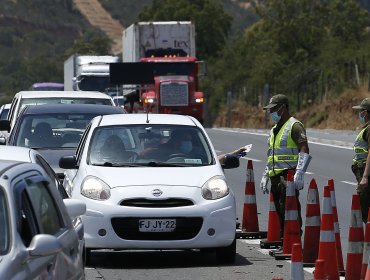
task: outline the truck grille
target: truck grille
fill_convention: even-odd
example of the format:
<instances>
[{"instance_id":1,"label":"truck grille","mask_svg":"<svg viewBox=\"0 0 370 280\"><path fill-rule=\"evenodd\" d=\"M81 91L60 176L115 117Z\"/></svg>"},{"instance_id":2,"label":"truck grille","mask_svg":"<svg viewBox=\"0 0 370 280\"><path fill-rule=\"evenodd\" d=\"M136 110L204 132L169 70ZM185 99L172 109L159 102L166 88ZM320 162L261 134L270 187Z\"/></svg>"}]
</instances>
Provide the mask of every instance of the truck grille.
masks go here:
<instances>
[{"instance_id":1,"label":"truck grille","mask_svg":"<svg viewBox=\"0 0 370 280\"><path fill-rule=\"evenodd\" d=\"M123 200L120 204L121 206L132 207L156 208L180 207L189 206L194 205L192 201L187 199L177 199L171 198L173 199L158 199L154 200L144 199L131 199Z\"/></svg>"},{"instance_id":2,"label":"truck grille","mask_svg":"<svg viewBox=\"0 0 370 280\"><path fill-rule=\"evenodd\" d=\"M160 90L161 94L160 99L161 106L187 106L188 104L188 84L185 82L162 82L160 86Z\"/></svg>"},{"instance_id":3,"label":"truck grille","mask_svg":"<svg viewBox=\"0 0 370 280\"><path fill-rule=\"evenodd\" d=\"M112 226L116 234L121 238L127 240L185 240L194 238L199 232L202 226L203 222L203 218L199 217L166 217L166 219L176 219L176 229L172 232L140 232L138 228L139 228L139 219L143 219L143 217L126 217L124 218L112 218L111 220Z\"/></svg>"}]
</instances>

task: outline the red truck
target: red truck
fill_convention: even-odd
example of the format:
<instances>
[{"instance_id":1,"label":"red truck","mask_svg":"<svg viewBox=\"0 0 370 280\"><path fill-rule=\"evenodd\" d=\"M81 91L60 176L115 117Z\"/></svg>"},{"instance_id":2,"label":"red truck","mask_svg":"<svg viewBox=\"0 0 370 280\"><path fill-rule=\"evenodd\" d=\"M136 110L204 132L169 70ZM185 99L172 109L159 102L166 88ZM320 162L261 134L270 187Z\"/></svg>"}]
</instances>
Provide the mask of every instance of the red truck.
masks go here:
<instances>
[{"instance_id":1,"label":"red truck","mask_svg":"<svg viewBox=\"0 0 370 280\"><path fill-rule=\"evenodd\" d=\"M190 22L139 22L128 27L123 33L123 63L119 66L112 69L115 73L111 74L111 83L118 83L123 85L123 94L128 102L127 111L133 111L135 104L143 111L189 115L194 117L203 123L204 103L204 95L199 89L199 77L205 74L203 62L198 60L195 55L195 38L194 25Z\"/></svg>"}]
</instances>

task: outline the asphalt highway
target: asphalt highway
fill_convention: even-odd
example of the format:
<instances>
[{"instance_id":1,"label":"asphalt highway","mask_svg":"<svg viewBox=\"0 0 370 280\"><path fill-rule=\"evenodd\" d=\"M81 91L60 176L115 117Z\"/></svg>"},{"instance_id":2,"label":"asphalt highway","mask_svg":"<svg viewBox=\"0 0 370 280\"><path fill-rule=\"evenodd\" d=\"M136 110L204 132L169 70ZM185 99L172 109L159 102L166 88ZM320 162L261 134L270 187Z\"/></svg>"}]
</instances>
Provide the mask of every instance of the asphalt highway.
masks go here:
<instances>
[{"instance_id":1,"label":"asphalt highway","mask_svg":"<svg viewBox=\"0 0 370 280\"><path fill-rule=\"evenodd\" d=\"M208 279L212 280L255 279L271 279L278 277L285 279L290 279L291 262L283 260L276 260L268 254L268 250L260 248L258 239L237 239L237 259L234 265L221 266L216 262L213 254L194 251L119 251L95 252L92 256L92 261L85 269L87 279L107 279L111 280L126 279L144 280L153 279ZM303 224L305 223L306 203L307 190L310 180L314 178L317 183L321 203L323 194L323 188L327 183L328 179L333 179L335 184L336 199L340 228L342 252L345 266L348 243L348 235L352 194L355 193L355 179L350 169L353 152L351 147L356 136L356 131L311 130L307 131L312 160L305 176L305 187L300 194L300 200L302 207ZM259 188L259 184L266 161L268 130L255 130L220 128L206 129L218 154L228 152L248 144L253 144L252 149L245 158L241 158L241 164L239 168L230 170L225 170L225 174L237 200L237 216L241 222L242 217L246 175L246 167L247 161L252 159L256 192L259 226L261 231L267 231L268 221L269 196L263 194ZM312 279L312 268L305 268L305 279Z\"/></svg>"}]
</instances>

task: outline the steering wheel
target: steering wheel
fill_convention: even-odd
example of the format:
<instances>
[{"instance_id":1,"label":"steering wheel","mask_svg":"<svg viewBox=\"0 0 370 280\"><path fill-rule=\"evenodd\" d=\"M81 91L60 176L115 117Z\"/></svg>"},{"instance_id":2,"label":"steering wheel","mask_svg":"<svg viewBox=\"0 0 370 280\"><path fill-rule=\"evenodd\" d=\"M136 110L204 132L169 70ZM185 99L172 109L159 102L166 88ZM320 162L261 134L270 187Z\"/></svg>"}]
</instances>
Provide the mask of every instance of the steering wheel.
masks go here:
<instances>
[{"instance_id":1,"label":"steering wheel","mask_svg":"<svg viewBox=\"0 0 370 280\"><path fill-rule=\"evenodd\" d=\"M189 157L185 154L181 153L173 153L175 154L170 154L169 157L169 159L180 157L180 158Z\"/></svg>"},{"instance_id":2,"label":"steering wheel","mask_svg":"<svg viewBox=\"0 0 370 280\"><path fill-rule=\"evenodd\" d=\"M128 154L127 161L130 162L134 162L136 161L138 157L138 153L137 153L133 151L128 151L130 152L125 152Z\"/></svg>"}]
</instances>

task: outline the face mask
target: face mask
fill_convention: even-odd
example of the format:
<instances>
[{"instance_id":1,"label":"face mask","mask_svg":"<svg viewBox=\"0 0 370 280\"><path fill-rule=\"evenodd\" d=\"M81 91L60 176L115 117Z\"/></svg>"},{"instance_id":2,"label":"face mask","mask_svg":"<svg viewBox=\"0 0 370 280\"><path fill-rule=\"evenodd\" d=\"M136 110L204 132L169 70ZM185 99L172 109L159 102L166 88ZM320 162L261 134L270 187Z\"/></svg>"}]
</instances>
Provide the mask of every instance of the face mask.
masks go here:
<instances>
[{"instance_id":1,"label":"face mask","mask_svg":"<svg viewBox=\"0 0 370 280\"><path fill-rule=\"evenodd\" d=\"M278 113L282 107L281 106L278 110L270 114L271 118L273 121L273 122L278 123L280 121L281 117L281 116L278 115Z\"/></svg>"},{"instance_id":2,"label":"face mask","mask_svg":"<svg viewBox=\"0 0 370 280\"><path fill-rule=\"evenodd\" d=\"M181 144L180 148L181 152L185 153L189 153L192 149L192 142L190 141L182 141Z\"/></svg>"},{"instance_id":3,"label":"face mask","mask_svg":"<svg viewBox=\"0 0 370 280\"><path fill-rule=\"evenodd\" d=\"M365 115L362 115L362 112L359 112L359 119L361 124L364 124L365 122Z\"/></svg>"}]
</instances>

